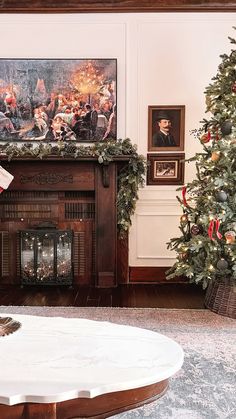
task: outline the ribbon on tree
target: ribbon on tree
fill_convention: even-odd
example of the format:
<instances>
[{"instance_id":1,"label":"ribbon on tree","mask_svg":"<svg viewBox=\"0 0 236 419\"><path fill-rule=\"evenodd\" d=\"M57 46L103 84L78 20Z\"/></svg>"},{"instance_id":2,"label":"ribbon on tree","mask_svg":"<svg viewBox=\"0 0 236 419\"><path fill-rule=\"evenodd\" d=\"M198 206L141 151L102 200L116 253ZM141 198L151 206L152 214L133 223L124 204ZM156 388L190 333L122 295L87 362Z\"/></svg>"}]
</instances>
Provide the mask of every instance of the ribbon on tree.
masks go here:
<instances>
[{"instance_id":1,"label":"ribbon on tree","mask_svg":"<svg viewBox=\"0 0 236 419\"><path fill-rule=\"evenodd\" d=\"M182 197L184 205L185 206L187 207L188 205L186 198L186 194L187 190L186 186L183 186L182 191Z\"/></svg>"},{"instance_id":2,"label":"ribbon on tree","mask_svg":"<svg viewBox=\"0 0 236 419\"><path fill-rule=\"evenodd\" d=\"M211 240L216 240L213 237L214 229L215 227L215 232L218 239L222 239L222 236L220 232L219 231L220 224L220 220L216 219L214 219L210 221L208 229L208 235Z\"/></svg>"},{"instance_id":3,"label":"ribbon on tree","mask_svg":"<svg viewBox=\"0 0 236 419\"><path fill-rule=\"evenodd\" d=\"M14 178L13 175L12 175L1 166L0 167L0 193L7 189L10 184Z\"/></svg>"}]
</instances>

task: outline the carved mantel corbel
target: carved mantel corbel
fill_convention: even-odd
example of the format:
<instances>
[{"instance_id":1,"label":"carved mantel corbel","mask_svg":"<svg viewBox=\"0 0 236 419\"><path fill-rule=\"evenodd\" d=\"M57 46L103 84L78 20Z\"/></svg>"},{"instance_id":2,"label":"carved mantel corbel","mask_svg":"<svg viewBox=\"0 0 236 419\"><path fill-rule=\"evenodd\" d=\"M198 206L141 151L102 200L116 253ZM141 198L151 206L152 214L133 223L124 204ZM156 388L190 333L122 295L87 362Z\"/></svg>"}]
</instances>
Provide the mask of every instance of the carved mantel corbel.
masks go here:
<instances>
[{"instance_id":1,"label":"carved mantel corbel","mask_svg":"<svg viewBox=\"0 0 236 419\"><path fill-rule=\"evenodd\" d=\"M107 188L110 186L110 182L109 167L109 162L104 162L102 165L102 179L103 185L106 189Z\"/></svg>"}]
</instances>

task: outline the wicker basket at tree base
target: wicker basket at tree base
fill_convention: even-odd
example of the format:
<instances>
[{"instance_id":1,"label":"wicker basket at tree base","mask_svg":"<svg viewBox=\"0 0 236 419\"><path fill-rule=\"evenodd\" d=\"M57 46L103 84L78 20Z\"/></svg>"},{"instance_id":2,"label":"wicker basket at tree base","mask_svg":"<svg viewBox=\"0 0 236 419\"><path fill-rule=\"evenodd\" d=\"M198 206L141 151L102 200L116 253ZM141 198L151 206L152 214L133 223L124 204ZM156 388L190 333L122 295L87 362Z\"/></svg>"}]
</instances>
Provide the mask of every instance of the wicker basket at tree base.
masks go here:
<instances>
[{"instance_id":1,"label":"wicker basket at tree base","mask_svg":"<svg viewBox=\"0 0 236 419\"><path fill-rule=\"evenodd\" d=\"M205 297L205 306L212 311L220 315L225 316L236 319L236 285L232 281L225 279L220 280L212 281L208 286Z\"/></svg>"}]
</instances>

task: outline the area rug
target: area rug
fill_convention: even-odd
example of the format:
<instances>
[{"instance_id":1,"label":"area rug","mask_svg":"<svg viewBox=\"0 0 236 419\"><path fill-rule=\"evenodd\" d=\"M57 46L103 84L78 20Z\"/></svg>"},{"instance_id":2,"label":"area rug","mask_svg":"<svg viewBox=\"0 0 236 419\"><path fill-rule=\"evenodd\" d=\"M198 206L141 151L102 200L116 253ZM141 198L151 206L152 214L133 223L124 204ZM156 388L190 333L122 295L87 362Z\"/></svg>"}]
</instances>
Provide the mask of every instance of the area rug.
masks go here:
<instances>
[{"instance_id":1,"label":"area rug","mask_svg":"<svg viewBox=\"0 0 236 419\"><path fill-rule=\"evenodd\" d=\"M103 308L49 307L32 307L0 306L0 313L12 313L42 316L76 317L111 322L145 328L164 334L173 339L181 345L185 353L185 360L182 368L170 381L170 386L166 394L157 401L136 409L113 416L112 419L170 419L236 419L236 394L235 390L236 374L236 320L220 316L207 310L174 309L176 310L149 308Z\"/></svg>"}]
</instances>

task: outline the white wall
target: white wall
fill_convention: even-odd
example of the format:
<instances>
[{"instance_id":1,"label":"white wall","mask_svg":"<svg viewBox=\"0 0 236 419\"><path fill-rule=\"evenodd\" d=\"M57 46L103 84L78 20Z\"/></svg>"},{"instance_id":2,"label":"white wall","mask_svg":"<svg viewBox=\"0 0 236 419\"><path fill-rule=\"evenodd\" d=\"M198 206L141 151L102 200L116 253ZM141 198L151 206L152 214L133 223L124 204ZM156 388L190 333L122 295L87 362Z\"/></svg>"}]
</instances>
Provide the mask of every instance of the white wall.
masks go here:
<instances>
[{"instance_id":1,"label":"white wall","mask_svg":"<svg viewBox=\"0 0 236 419\"><path fill-rule=\"evenodd\" d=\"M185 126L185 153L188 158L201 149L200 144L190 134L190 130L200 127L199 121L205 116L205 105L204 90L217 71L217 67L221 61L219 54L230 52L231 46L228 40L228 36L234 37L235 13L153 13L149 14L82 14L16 15L0 14L0 58L117 58L118 62L118 134L120 138L128 137L137 144L139 153L147 155L148 105L186 105ZM176 186L147 186L141 190L130 234L130 266L170 266L174 261L175 255L166 249L166 242L178 233L179 217L181 213L176 197ZM185 170L185 181L192 180L195 171L194 165L187 164Z\"/></svg>"}]
</instances>

